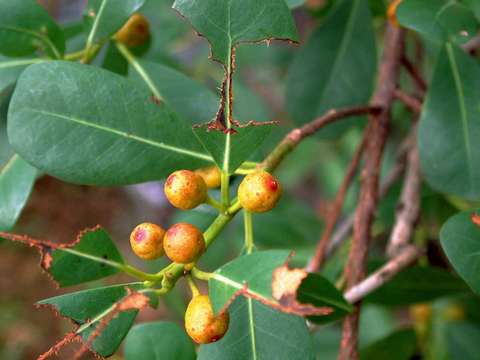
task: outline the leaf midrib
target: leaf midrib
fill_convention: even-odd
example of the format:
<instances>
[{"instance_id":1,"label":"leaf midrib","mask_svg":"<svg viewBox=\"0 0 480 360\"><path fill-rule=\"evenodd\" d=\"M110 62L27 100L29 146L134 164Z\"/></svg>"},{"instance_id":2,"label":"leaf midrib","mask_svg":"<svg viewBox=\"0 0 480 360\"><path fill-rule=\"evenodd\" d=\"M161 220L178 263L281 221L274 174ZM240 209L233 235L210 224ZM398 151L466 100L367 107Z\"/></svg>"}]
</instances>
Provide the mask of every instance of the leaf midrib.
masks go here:
<instances>
[{"instance_id":1,"label":"leaf midrib","mask_svg":"<svg viewBox=\"0 0 480 360\"><path fill-rule=\"evenodd\" d=\"M149 139L112 128L89 122L88 120L81 119L43 110L28 108L24 108L23 111L32 112L38 114L44 115L59 119L65 120L98 130L113 134L132 140L165 150L170 151L200 159L213 162L213 159L208 155L185 149L174 146L161 142L157 142Z\"/></svg>"}]
</instances>

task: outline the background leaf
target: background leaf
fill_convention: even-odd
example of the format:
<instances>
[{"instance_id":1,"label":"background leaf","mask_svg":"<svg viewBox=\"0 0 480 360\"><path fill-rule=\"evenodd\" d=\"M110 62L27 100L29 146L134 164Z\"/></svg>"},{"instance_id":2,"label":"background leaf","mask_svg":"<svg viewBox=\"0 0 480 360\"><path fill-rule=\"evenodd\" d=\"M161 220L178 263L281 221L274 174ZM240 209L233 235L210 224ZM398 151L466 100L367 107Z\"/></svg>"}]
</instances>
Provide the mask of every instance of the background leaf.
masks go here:
<instances>
[{"instance_id":1,"label":"background leaf","mask_svg":"<svg viewBox=\"0 0 480 360\"><path fill-rule=\"evenodd\" d=\"M448 40L464 42L476 34L478 27L478 23L475 18L473 12L462 3L458 1L440 0L425 0L421 1L411 0L403 0L397 8L397 18L401 25L418 32L430 39L439 42L443 42Z\"/></svg>"},{"instance_id":2,"label":"background leaf","mask_svg":"<svg viewBox=\"0 0 480 360\"><path fill-rule=\"evenodd\" d=\"M58 58L63 54L65 47L64 35L61 29L48 14L46 10L42 7L34 0L0 0L0 41L0 53L9 56L23 56L32 54L38 50L45 54Z\"/></svg>"},{"instance_id":3,"label":"background leaf","mask_svg":"<svg viewBox=\"0 0 480 360\"><path fill-rule=\"evenodd\" d=\"M480 228L471 221L471 216L477 213L474 211L469 211L460 213L450 218L443 226L440 232L440 238L442 247L450 262L458 273L467 283L471 287L475 293L480 294Z\"/></svg>"},{"instance_id":4,"label":"background leaf","mask_svg":"<svg viewBox=\"0 0 480 360\"><path fill-rule=\"evenodd\" d=\"M371 17L366 0L343 0L338 3L324 22L312 33L310 37L297 53L288 71L286 91L287 109L297 124L304 124L311 121L317 116L332 108L365 104L368 100L372 91L376 68L376 58L375 39L371 23ZM328 127L320 133L325 136L336 136L341 131L356 123L359 119L350 119Z\"/></svg>"},{"instance_id":5,"label":"background leaf","mask_svg":"<svg viewBox=\"0 0 480 360\"><path fill-rule=\"evenodd\" d=\"M439 191L459 196L471 200L480 199L480 169L477 165L480 161L480 148L476 145L480 136L480 124L477 120L480 113L480 89L477 85L480 81L480 65L463 51L451 44L447 44L439 56L421 116L418 134L418 143L423 174L430 185Z\"/></svg>"},{"instance_id":6,"label":"background leaf","mask_svg":"<svg viewBox=\"0 0 480 360\"><path fill-rule=\"evenodd\" d=\"M287 259L289 252L285 250L271 250L269 251L255 252L249 255L239 257L223 266L214 272L215 276L209 280L209 293L214 311L217 313L232 297L238 290L242 289L245 282L248 284L248 289L253 292L270 300L272 296L272 274L274 270L284 264ZM248 273L244 269L249 269Z\"/></svg>"},{"instance_id":7,"label":"background leaf","mask_svg":"<svg viewBox=\"0 0 480 360\"><path fill-rule=\"evenodd\" d=\"M37 170L23 160L18 155L14 155L4 166L0 172L0 231L9 231L14 225L27 201L33 187L37 174Z\"/></svg>"},{"instance_id":8,"label":"background leaf","mask_svg":"<svg viewBox=\"0 0 480 360\"><path fill-rule=\"evenodd\" d=\"M131 81L101 69L85 65L63 62L51 62L31 66L20 77L10 104L8 124L9 139L14 149L25 159L47 173L69 182L100 185L121 185L163 178L176 169L201 167L211 158L201 150L200 144L192 140L192 131L190 125L176 116L165 104L155 104L147 91L136 87Z\"/></svg>"},{"instance_id":9,"label":"background leaf","mask_svg":"<svg viewBox=\"0 0 480 360\"><path fill-rule=\"evenodd\" d=\"M193 344L186 334L184 330L174 323L164 322L152 322L150 323L145 323L134 326L129 332L125 340L125 345L124 352L126 360L136 360L140 359L157 360L169 359L176 360L192 360L196 359L195 349Z\"/></svg>"},{"instance_id":10,"label":"background leaf","mask_svg":"<svg viewBox=\"0 0 480 360\"><path fill-rule=\"evenodd\" d=\"M85 9L85 21L87 29L89 33L88 40L91 43L98 43L106 40L119 30L132 14L138 10L145 2L145 0L124 0L120 2L109 0L89 0L86 8Z\"/></svg>"},{"instance_id":11,"label":"background leaf","mask_svg":"<svg viewBox=\"0 0 480 360\"><path fill-rule=\"evenodd\" d=\"M360 358L363 360L382 360L386 359L395 360L410 360L414 354L415 355L417 347L417 341L414 329L403 329L397 331L378 341L361 350Z\"/></svg>"},{"instance_id":12,"label":"background leaf","mask_svg":"<svg viewBox=\"0 0 480 360\"><path fill-rule=\"evenodd\" d=\"M27 66L31 64L36 63L43 62L43 59L33 59L13 58L9 58L0 56L0 98L1 98L3 90L4 92L7 88L15 83L18 77Z\"/></svg>"},{"instance_id":13,"label":"background leaf","mask_svg":"<svg viewBox=\"0 0 480 360\"><path fill-rule=\"evenodd\" d=\"M235 300L230 309L230 322L229 329L224 338L215 343L201 346L199 351L198 360L245 360L264 359L287 360L315 360L311 338L303 318L279 312L254 300L241 297Z\"/></svg>"},{"instance_id":14,"label":"background leaf","mask_svg":"<svg viewBox=\"0 0 480 360\"><path fill-rule=\"evenodd\" d=\"M242 42L256 42L268 39L284 39L297 40L296 28L290 12L284 0L244 0L240 2L229 0L224 1L210 0L176 0L173 6L179 13L189 20L195 29L208 40L211 46L213 59L225 65L229 63L231 48Z\"/></svg>"},{"instance_id":15,"label":"background leaf","mask_svg":"<svg viewBox=\"0 0 480 360\"><path fill-rule=\"evenodd\" d=\"M82 325L94 319L110 308L115 303L127 295L126 286L134 288L139 288L140 284L133 286L135 284L125 284L80 291L59 296L39 301L38 305L50 305L62 316L72 319L77 324ZM138 311L134 310L121 313L114 317L102 332L101 335L94 340L92 346L93 350L102 356L107 357L113 354L120 345L133 323ZM98 325L98 321L90 327L87 327L81 334L84 341L87 341L92 333Z\"/></svg>"},{"instance_id":16,"label":"background leaf","mask_svg":"<svg viewBox=\"0 0 480 360\"><path fill-rule=\"evenodd\" d=\"M401 306L430 301L437 298L461 294L468 292L468 288L462 280L445 270L438 268L417 266L413 266L401 272L390 281L366 297L364 301L393 306Z\"/></svg>"},{"instance_id":17,"label":"background leaf","mask_svg":"<svg viewBox=\"0 0 480 360\"><path fill-rule=\"evenodd\" d=\"M124 261L119 251L105 230L100 227L95 229L86 231L80 234L78 239L74 246L70 247L58 247L51 252L51 263L49 263L47 269L60 286L70 286L98 279L112 275L119 272L118 265L123 264Z\"/></svg>"}]
</instances>

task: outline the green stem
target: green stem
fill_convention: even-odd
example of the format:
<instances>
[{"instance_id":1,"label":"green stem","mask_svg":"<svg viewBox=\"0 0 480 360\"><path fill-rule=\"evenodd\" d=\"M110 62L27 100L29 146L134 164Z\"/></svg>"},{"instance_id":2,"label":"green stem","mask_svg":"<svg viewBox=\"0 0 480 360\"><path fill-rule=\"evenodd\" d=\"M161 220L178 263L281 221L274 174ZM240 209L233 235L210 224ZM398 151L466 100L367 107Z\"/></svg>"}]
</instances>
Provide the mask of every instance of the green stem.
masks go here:
<instances>
[{"instance_id":1,"label":"green stem","mask_svg":"<svg viewBox=\"0 0 480 360\"><path fill-rule=\"evenodd\" d=\"M134 267L129 264L123 264L120 268L122 271L136 278L146 281L151 281L156 282L162 279L163 275L164 274L149 274L142 271Z\"/></svg>"},{"instance_id":2,"label":"green stem","mask_svg":"<svg viewBox=\"0 0 480 360\"><path fill-rule=\"evenodd\" d=\"M206 272L202 271L195 267L191 270L191 274L196 278L201 280L208 281L213 275L213 273Z\"/></svg>"},{"instance_id":3,"label":"green stem","mask_svg":"<svg viewBox=\"0 0 480 360\"><path fill-rule=\"evenodd\" d=\"M85 54L86 53L86 49L83 49L81 50L67 54L64 55L64 60L72 61L81 59Z\"/></svg>"},{"instance_id":4,"label":"green stem","mask_svg":"<svg viewBox=\"0 0 480 360\"><path fill-rule=\"evenodd\" d=\"M229 176L227 172L223 171L221 173L221 194L222 210L224 211L229 207L230 203L230 199Z\"/></svg>"},{"instance_id":5,"label":"green stem","mask_svg":"<svg viewBox=\"0 0 480 360\"><path fill-rule=\"evenodd\" d=\"M205 203L212 206L220 211L222 210L222 204L213 198L211 196L207 195L207 199L206 199Z\"/></svg>"},{"instance_id":6,"label":"green stem","mask_svg":"<svg viewBox=\"0 0 480 360\"><path fill-rule=\"evenodd\" d=\"M245 246L246 252L247 254L251 254L253 252L254 246L253 230L252 213L246 210L245 209L243 213L244 217L244 221L245 241Z\"/></svg>"}]
</instances>

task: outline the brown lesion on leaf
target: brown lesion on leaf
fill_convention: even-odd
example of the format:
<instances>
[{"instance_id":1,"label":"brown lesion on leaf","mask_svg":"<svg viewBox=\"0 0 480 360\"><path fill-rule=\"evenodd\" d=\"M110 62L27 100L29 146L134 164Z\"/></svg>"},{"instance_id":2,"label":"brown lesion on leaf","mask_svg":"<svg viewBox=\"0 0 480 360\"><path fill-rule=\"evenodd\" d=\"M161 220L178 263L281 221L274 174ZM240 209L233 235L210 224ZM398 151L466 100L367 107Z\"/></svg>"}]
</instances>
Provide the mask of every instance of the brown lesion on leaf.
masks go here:
<instances>
[{"instance_id":1,"label":"brown lesion on leaf","mask_svg":"<svg viewBox=\"0 0 480 360\"><path fill-rule=\"evenodd\" d=\"M476 213L472 213L471 217L471 221L478 227L480 227L480 215L475 212Z\"/></svg>"},{"instance_id":2,"label":"brown lesion on leaf","mask_svg":"<svg viewBox=\"0 0 480 360\"><path fill-rule=\"evenodd\" d=\"M150 95L149 100L153 103L157 105L159 105L163 102L162 101L160 98L153 94L151 94L151 97Z\"/></svg>"}]
</instances>

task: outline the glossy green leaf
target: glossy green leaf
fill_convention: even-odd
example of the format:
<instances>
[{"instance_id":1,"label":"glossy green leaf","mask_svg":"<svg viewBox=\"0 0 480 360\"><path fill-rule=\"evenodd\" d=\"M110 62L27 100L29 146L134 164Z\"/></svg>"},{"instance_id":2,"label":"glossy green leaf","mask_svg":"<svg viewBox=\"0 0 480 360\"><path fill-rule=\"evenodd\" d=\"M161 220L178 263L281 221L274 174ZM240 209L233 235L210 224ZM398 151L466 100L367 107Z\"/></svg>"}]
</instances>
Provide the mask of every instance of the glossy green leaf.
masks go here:
<instances>
[{"instance_id":1,"label":"glossy green leaf","mask_svg":"<svg viewBox=\"0 0 480 360\"><path fill-rule=\"evenodd\" d=\"M227 138L223 132L217 130L209 131L204 127L195 128L194 133L207 151L211 154L218 166L222 169L226 157L229 157L229 164L228 169L230 174L233 174L237 168L255 152L261 145L270 133L272 129L272 125L264 125L260 126L249 126L241 128L235 126L235 133L231 134L230 141L229 152L225 152Z\"/></svg>"},{"instance_id":2,"label":"glossy green leaf","mask_svg":"<svg viewBox=\"0 0 480 360\"><path fill-rule=\"evenodd\" d=\"M298 125L308 122L332 108L366 104L372 91L376 72L376 58L375 39L372 27L372 20L366 0L341 0L332 10L328 17L311 35L305 44L299 49L288 72L286 91L287 109ZM325 136L336 136L354 123L358 123L358 119L352 119L331 125L320 132Z\"/></svg>"},{"instance_id":3,"label":"glossy green leaf","mask_svg":"<svg viewBox=\"0 0 480 360\"><path fill-rule=\"evenodd\" d=\"M449 272L439 268L414 266L401 272L390 281L366 297L364 301L391 306L401 306L430 301L438 298L468 293L468 288L462 280Z\"/></svg>"},{"instance_id":4,"label":"glossy green leaf","mask_svg":"<svg viewBox=\"0 0 480 360\"><path fill-rule=\"evenodd\" d=\"M480 112L480 65L463 51L451 44L447 44L439 56L434 72L432 81L421 116L418 134L418 139L421 163L424 176L430 185L437 190L472 200L480 200L480 169L477 165L480 161L480 148L476 146L480 137L480 123L478 119Z\"/></svg>"},{"instance_id":5,"label":"glossy green leaf","mask_svg":"<svg viewBox=\"0 0 480 360\"><path fill-rule=\"evenodd\" d=\"M65 46L64 36L61 29L48 14L47 11L34 0L0 0L0 53L9 56L22 56L29 55L37 51L59 59L64 52Z\"/></svg>"},{"instance_id":6,"label":"glossy green leaf","mask_svg":"<svg viewBox=\"0 0 480 360\"><path fill-rule=\"evenodd\" d=\"M132 14L138 10L145 2L145 0L124 0L120 2L113 0L89 0L86 8L85 9L85 22L89 33L87 41L92 44L102 42L106 40L119 30Z\"/></svg>"},{"instance_id":7,"label":"glossy green leaf","mask_svg":"<svg viewBox=\"0 0 480 360\"><path fill-rule=\"evenodd\" d=\"M28 65L36 63L43 62L43 59L32 59L10 58L0 56L0 94L7 88L16 82L17 79L22 72Z\"/></svg>"},{"instance_id":8,"label":"glossy green leaf","mask_svg":"<svg viewBox=\"0 0 480 360\"><path fill-rule=\"evenodd\" d=\"M480 228L472 222L471 216L477 213L474 211L469 211L460 213L450 218L443 226L440 232L440 238L442 247L450 262L458 273L467 283L471 287L475 293L480 294Z\"/></svg>"},{"instance_id":9,"label":"glossy green leaf","mask_svg":"<svg viewBox=\"0 0 480 360\"><path fill-rule=\"evenodd\" d=\"M152 322L137 325L132 328L125 339L124 355L126 360L136 360L140 359L151 360L162 360L166 359L179 360L195 360L196 357L194 345L183 329L174 323L164 322Z\"/></svg>"},{"instance_id":10,"label":"glossy green leaf","mask_svg":"<svg viewBox=\"0 0 480 360\"><path fill-rule=\"evenodd\" d=\"M395 332L361 350L360 357L361 360L382 360L386 359L393 360L410 360L417 350L417 341L415 331L412 329L403 329Z\"/></svg>"},{"instance_id":11,"label":"glossy green leaf","mask_svg":"<svg viewBox=\"0 0 480 360\"><path fill-rule=\"evenodd\" d=\"M71 246L66 246L55 248L51 253L51 262L47 262L43 264L52 276L54 280L58 282L59 286L70 286L98 279L112 275L119 272L120 268L124 261L119 251L105 230L101 228L94 229L85 231L80 234L76 242Z\"/></svg>"},{"instance_id":12,"label":"glossy green leaf","mask_svg":"<svg viewBox=\"0 0 480 360\"><path fill-rule=\"evenodd\" d=\"M213 59L225 65L230 62L231 49L242 42L257 42L268 39L280 39L297 41L298 37L294 21L289 9L284 0L245 0L241 2L229 0L222 1L214 0L176 0L173 6L179 13L189 20L198 33L205 37L211 45Z\"/></svg>"},{"instance_id":13,"label":"glossy green leaf","mask_svg":"<svg viewBox=\"0 0 480 360\"><path fill-rule=\"evenodd\" d=\"M304 319L296 316L279 312L252 299L237 298L230 308L230 322L229 329L224 338L215 343L201 346L199 351L198 360L256 360L264 359L287 360L311 360L315 359L314 351L311 338Z\"/></svg>"},{"instance_id":14,"label":"glossy green leaf","mask_svg":"<svg viewBox=\"0 0 480 360\"><path fill-rule=\"evenodd\" d=\"M245 283L248 285L249 291L267 299L272 299L272 274L275 269L283 265L289 256L289 252L285 250L271 250L269 251L255 252L249 255L239 257L223 266L214 272L214 276L209 281L209 293L214 311L217 312L221 310L225 304L227 304L234 294L243 288Z\"/></svg>"},{"instance_id":15,"label":"glossy green leaf","mask_svg":"<svg viewBox=\"0 0 480 360\"><path fill-rule=\"evenodd\" d=\"M26 160L47 173L67 181L76 183L102 185L120 185L160 179L177 169L200 167L210 160L194 137L190 125L177 116L164 104L156 104L151 98L150 93L127 79L96 67L64 62L50 62L31 66L23 73L18 82L9 108L8 133L10 142L15 150Z\"/></svg>"},{"instance_id":16,"label":"glossy green leaf","mask_svg":"<svg viewBox=\"0 0 480 360\"><path fill-rule=\"evenodd\" d=\"M14 155L0 170L0 231L8 231L13 227L28 199L35 181L37 173L36 169L21 159L18 155Z\"/></svg>"},{"instance_id":17,"label":"glossy green leaf","mask_svg":"<svg viewBox=\"0 0 480 360\"><path fill-rule=\"evenodd\" d=\"M309 317L309 320L315 323L320 323L322 324L340 319L352 311L352 307L344 298L341 292L331 283L321 275L311 273L304 279L303 279L297 293L297 299L300 303L307 304L311 304L317 307L329 307L333 309L333 313L326 316L321 316Z\"/></svg>"},{"instance_id":18,"label":"glossy green leaf","mask_svg":"<svg viewBox=\"0 0 480 360\"><path fill-rule=\"evenodd\" d=\"M286 0L286 2L289 8L293 9L294 8L302 6L305 2L305 0Z\"/></svg>"},{"instance_id":19,"label":"glossy green leaf","mask_svg":"<svg viewBox=\"0 0 480 360\"><path fill-rule=\"evenodd\" d=\"M476 0L464 0L463 2L472 10L479 21L480 21L480 2L479 2Z\"/></svg>"},{"instance_id":20,"label":"glossy green leaf","mask_svg":"<svg viewBox=\"0 0 480 360\"><path fill-rule=\"evenodd\" d=\"M424 35L430 39L439 42L449 40L464 42L476 34L478 27L478 23L475 18L473 12L464 4L458 1L442 0L424 0L420 1L414 0L405 0L398 6L396 15L400 24L408 28L416 31Z\"/></svg>"},{"instance_id":21,"label":"glossy green leaf","mask_svg":"<svg viewBox=\"0 0 480 360\"><path fill-rule=\"evenodd\" d=\"M84 341L87 341L92 333L98 325L100 320L113 305L127 295L126 287L137 288L141 285L125 284L80 291L42 300L38 304L52 306L60 315L71 319L80 326L92 321L92 326L80 327L84 331L79 331ZM131 327L138 311L132 310L119 314L111 320L100 336L93 341L92 347L95 352L104 357L112 355L118 348Z\"/></svg>"},{"instance_id":22,"label":"glossy green leaf","mask_svg":"<svg viewBox=\"0 0 480 360\"><path fill-rule=\"evenodd\" d=\"M134 79L148 85L151 91L166 102L177 113L188 121L199 124L206 124L214 118L220 102L219 97L210 90L194 80L175 70L159 64L140 59L134 67L135 71L131 72ZM257 150L271 131L272 126L253 126L244 128L236 128L237 133L231 136L230 165L229 169L232 173ZM226 136L223 132L215 131L208 132L205 126L193 130L195 134L204 147L213 157L219 168L223 167L224 160Z\"/></svg>"}]
</instances>

